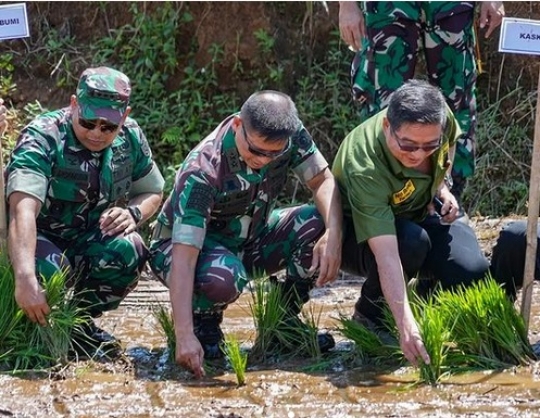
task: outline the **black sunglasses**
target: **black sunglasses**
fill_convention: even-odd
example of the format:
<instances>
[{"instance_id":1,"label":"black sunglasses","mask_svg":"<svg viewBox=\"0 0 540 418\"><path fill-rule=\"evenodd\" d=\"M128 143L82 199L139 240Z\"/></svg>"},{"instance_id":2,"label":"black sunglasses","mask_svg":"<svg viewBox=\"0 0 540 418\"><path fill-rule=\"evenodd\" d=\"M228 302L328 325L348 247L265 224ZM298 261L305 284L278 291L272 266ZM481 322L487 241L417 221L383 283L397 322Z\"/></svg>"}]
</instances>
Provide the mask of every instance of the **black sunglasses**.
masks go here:
<instances>
[{"instance_id":1,"label":"black sunglasses","mask_svg":"<svg viewBox=\"0 0 540 418\"><path fill-rule=\"evenodd\" d=\"M404 144L401 141L405 140L399 137L393 128L391 128L392 135L393 135L401 151L412 153L421 150L425 152L431 152L439 148L440 148L442 141L442 137L438 139L436 143L432 142L424 145L420 145Z\"/></svg>"},{"instance_id":2,"label":"black sunglasses","mask_svg":"<svg viewBox=\"0 0 540 418\"><path fill-rule=\"evenodd\" d=\"M277 151L273 151L265 150L255 146L249 139L247 133L243 124L242 125L242 129L243 133L248 149L250 153L256 156L270 158L274 159L279 157L285 154L289 150L291 142L289 138L285 147L281 150Z\"/></svg>"},{"instance_id":3,"label":"black sunglasses","mask_svg":"<svg viewBox=\"0 0 540 418\"><path fill-rule=\"evenodd\" d=\"M111 133L116 130L117 130L119 125L112 124L104 122L100 120L88 120L84 119L79 116L78 121L79 124L85 129L90 130L94 130L100 123L99 127L100 131L104 133Z\"/></svg>"}]
</instances>

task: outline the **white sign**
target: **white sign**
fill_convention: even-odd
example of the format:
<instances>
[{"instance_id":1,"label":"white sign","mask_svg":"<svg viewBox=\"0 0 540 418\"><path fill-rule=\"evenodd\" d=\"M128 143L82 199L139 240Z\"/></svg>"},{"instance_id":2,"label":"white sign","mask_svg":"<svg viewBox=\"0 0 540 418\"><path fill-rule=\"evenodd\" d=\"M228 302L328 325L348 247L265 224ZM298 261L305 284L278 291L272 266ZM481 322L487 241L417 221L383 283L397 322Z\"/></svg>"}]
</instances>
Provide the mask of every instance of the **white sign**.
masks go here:
<instances>
[{"instance_id":1,"label":"white sign","mask_svg":"<svg viewBox=\"0 0 540 418\"><path fill-rule=\"evenodd\" d=\"M504 17L502 21L500 38L499 41L499 51L522 54L527 54L540 55L540 21L526 19L512 18L508 18Z\"/></svg>"},{"instance_id":2,"label":"white sign","mask_svg":"<svg viewBox=\"0 0 540 418\"><path fill-rule=\"evenodd\" d=\"M0 5L0 40L21 38L30 36L29 32L27 16L25 3L18 4Z\"/></svg>"}]
</instances>

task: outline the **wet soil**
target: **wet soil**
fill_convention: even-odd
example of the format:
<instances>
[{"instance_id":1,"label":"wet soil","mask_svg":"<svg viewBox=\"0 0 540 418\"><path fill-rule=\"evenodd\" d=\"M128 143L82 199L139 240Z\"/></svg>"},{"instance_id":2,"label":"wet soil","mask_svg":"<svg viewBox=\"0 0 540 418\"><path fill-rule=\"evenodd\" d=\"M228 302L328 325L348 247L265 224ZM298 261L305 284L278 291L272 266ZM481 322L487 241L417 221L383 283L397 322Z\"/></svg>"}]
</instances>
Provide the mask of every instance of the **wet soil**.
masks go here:
<instances>
[{"instance_id":1,"label":"wet soil","mask_svg":"<svg viewBox=\"0 0 540 418\"><path fill-rule=\"evenodd\" d=\"M297 359L249 365L244 386L238 388L234 374L222 363L211 364L205 379L195 381L188 372L168 362L165 339L152 312L152 307L158 304L168 304L168 291L157 281L146 277L116 311L107 313L98 323L123 341L126 356L114 362L86 361L71 364L63 370L52 375L0 376L0 416L25 417L246 417L454 417L540 417L540 362L525 367L455 376L436 386L412 385L419 376L412 367L389 370L355 366L347 363L346 356L340 355L350 349L350 343L335 330L339 313L350 314L360 290L362 278L343 276L330 286L312 291L311 303L314 312L322 311L320 327L332 331L338 342L336 350L327 360L331 366L317 369L320 362L310 359ZM254 340L255 331L249 308L251 297L247 292L226 311L223 330L249 346ZM472 219L487 256L505 220ZM530 324L530 340L534 345L540 338L539 287L535 285Z\"/></svg>"}]
</instances>

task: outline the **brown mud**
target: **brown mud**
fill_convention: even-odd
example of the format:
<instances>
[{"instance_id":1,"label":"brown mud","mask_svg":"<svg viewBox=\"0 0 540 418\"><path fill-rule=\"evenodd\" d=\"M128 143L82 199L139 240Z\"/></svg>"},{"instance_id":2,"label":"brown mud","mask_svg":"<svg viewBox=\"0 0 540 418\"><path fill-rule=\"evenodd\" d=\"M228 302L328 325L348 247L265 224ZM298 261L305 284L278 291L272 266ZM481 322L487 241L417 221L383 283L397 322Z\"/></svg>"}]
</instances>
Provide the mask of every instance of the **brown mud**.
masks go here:
<instances>
[{"instance_id":1,"label":"brown mud","mask_svg":"<svg viewBox=\"0 0 540 418\"><path fill-rule=\"evenodd\" d=\"M337 340L337 352L330 356L331 366L317 370L317 361L310 359L294 359L248 365L245 386L238 387L234 373L223 363L217 363L208 368L207 376L201 380L194 380L190 373L168 362L166 343L151 309L160 303L168 307L168 292L160 283L151 279L144 279L115 312L110 312L98 321L100 325L120 338L125 348L125 357L116 361L79 361L50 376L34 374L16 376L0 375L0 416L25 417L264 417L334 417L540 417L540 363L506 370L464 374L452 377L437 386L413 385L419 374L411 367L389 370L347 365L346 356L338 356L352 347L336 330L338 313L350 314L363 279L343 276L332 285L312 291L311 312L321 313L320 327L332 331ZM251 295L247 292L226 311L223 330L249 346L255 339L255 331L250 312ZM487 256L502 225L506 220L472 219ZM540 338L540 310L537 305L539 288L535 285L530 325L530 340L534 345Z\"/></svg>"}]
</instances>

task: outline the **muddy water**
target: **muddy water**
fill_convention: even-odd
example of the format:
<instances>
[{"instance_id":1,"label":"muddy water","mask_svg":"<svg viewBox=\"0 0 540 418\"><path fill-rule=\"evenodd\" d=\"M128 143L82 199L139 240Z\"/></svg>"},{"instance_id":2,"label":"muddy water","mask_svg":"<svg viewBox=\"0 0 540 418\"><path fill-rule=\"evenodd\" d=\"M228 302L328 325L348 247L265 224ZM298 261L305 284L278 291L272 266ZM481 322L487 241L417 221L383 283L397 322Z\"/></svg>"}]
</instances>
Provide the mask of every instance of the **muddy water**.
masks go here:
<instances>
[{"instance_id":1,"label":"muddy water","mask_svg":"<svg viewBox=\"0 0 540 418\"><path fill-rule=\"evenodd\" d=\"M35 375L15 377L0 375L0 416L33 417L284 417L466 417L540 417L540 368L538 364L499 372L477 373L457 376L436 387L412 385L417 376L414 369L382 370L354 367L337 361L329 371L313 371L313 361L307 359L250 366L246 376L246 386L237 387L235 375L221 364L214 365L202 381L193 380L189 373L167 362L166 344L150 308L156 303L168 303L167 291L156 281L144 280L117 311L109 313L100 320L100 325L121 339L126 349L125 358L115 362L82 362L72 365L53 377ZM360 289L361 280L351 278L340 280L330 287L314 291L311 305L315 313L321 312L321 328L334 329L338 312L350 313ZM254 340L255 333L249 307L250 297L246 294L226 312L223 329L248 344ZM535 344L540 338L540 296L537 284L532 308L530 341ZM350 345L334 331L339 349L344 350Z\"/></svg>"}]
</instances>

